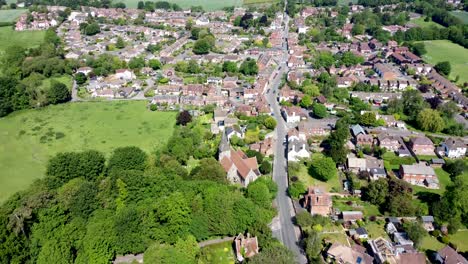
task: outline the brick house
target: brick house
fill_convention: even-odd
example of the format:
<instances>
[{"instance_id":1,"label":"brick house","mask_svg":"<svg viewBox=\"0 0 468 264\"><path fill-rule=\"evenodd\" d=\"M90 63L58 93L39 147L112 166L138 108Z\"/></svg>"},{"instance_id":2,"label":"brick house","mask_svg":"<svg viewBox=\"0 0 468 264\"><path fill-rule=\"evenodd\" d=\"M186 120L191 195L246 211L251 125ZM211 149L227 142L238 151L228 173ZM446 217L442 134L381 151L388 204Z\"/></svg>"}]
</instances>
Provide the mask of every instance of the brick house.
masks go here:
<instances>
[{"instance_id":1,"label":"brick house","mask_svg":"<svg viewBox=\"0 0 468 264\"><path fill-rule=\"evenodd\" d=\"M362 145L372 146L373 144L374 139L373 139L372 135L364 134L360 134L356 136L356 145L357 145L364 146Z\"/></svg>"},{"instance_id":2,"label":"brick house","mask_svg":"<svg viewBox=\"0 0 468 264\"><path fill-rule=\"evenodd\" d=\"M377 137L377 140L380 147L384 148L387 150L393 151L397 151L399 148L401 144L400 143L400 138L395 136L393 136L386 134L382 134Z\"/></svg>"},{"instance_id":3,"label":"brick house","mask_svg":"<svg viewBox=\"0 0 468 264\"><path fill-rule=\"evenodd\" d=\"M420 136L422 137L415 137L410 140L410 146L413 152L417 155L434 155L434 146L431 140L424 136Z\"/></svg>"},{"instance_id":4,"label":"brick house","mask_svg":"<svg viewBox=\"0 0 468 264\"><path fill-rule=\"evenodd\" d=\"M329 215L331 213L332 205L332 200L330 195L326 193L321 189L317 187L312 186L308 188L308 191L304 198L304 207L307 208L312 215L316 214L320 215L325 216Z\"/></svg>"},{"instance_id":5,"label":"brick house","mask_svg":"<svg viewBox=\"0 0 468 264\"><path fill-rule=\"evenodd\" d=\"M249 258L259 253L259 247L257 237L250 237L250 233L249 235L248 232L246 237L245 238L243 234L240 234L234 238L234 246L236 253L236 257L239 262L243 262L245 258Z\"/></svg>"},{"instance_id":6,"label":"brick house","mask_svg":"<svg viewBox=\"0 0 468 264\"><path fill-rule=\"evenodd\" d=\"M415 164L411 165L400 165L399 173L401 178L411 184L416 185L425 186L431 188L438 188L438 179L433 168L424 164Z\"/></svg>"}]
</instances>

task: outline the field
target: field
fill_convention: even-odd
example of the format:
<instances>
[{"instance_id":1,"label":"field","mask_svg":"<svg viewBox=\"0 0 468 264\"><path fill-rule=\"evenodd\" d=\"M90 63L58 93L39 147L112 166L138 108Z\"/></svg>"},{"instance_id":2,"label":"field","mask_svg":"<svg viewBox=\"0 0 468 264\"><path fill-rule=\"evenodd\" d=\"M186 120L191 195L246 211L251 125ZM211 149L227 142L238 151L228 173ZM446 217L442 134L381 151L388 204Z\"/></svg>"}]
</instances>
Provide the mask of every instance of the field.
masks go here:
<instances>
[{"instance_id":1,"label":"field","mask_svg":"<svg viewBox=\"0 0 468 264\"><path fill-rule=\"evenodd\" d=\"M465 24L468 24L468 12L462 11L451 11L453 12L449 12L453 15L457 17L462 20Z\"/></svg>"},{"instance_id":2,"label":"field","mask_svg":"<svg viewBox=\"0 0 468 264\"><path fill-rule=\"evenodd\" d=\"M137 146L149 152L161 147L172 134L176 112L151 112L146 109L146 102L138 101L120 101L118 102L106 102L72 103L46 107L42 109L21 111L0 119L0 143L0 183L0 201L5 200L8 196L17 191L26 188L34 179L42 177L45 171L45 165L49 158L58 152L75 151L93 149L109 153L116 147L127 146Z\"/></svg>"},{"instance_id":3,"label":"field","mask_svg":"<svg viewBox=\"0 0 468 264\"><path fill-rule=\"evenodd\" d=\"M27 11L27 9L12 9L8 10L0 10L0 22L12 22L16 20L19 16Z\"/></svg>"},{"instance_id":4,"label":"field","mask_svg":"<svg viewBox=\"0 0 468 264\"><path fill-rule=\"evenodd\" d=\"M221 243L207 246L202 248L199 261L200 264L235 264L234 252L232 246L232 242L230 241Z\"/></svg>"},{"instance_id":5,"label":"field","mask_svg":"<svg viewBox=\"0 0 468 264\"><path fill-rule=\"evenodd\" d=\"M280 0L244 0L243 3L245 5L251 5L262 4L278 2Z\"/></svg>"},{"instance_id":6,"label":"field","mask_svg":"<svg viewBox=\"0 0 468 264\"><path fill-rule=\"evenodd\" d=\"M428 63L435 64L442 61L450 61L452 69L450 75L450 79L455 79L458 74L459 78L459 83L468 82L468 74L466 74L468 71L468 50L457 44L455 44L447 40L435 40L433 41L424 41L427 52L423 57Z\"/></svg>"},{"instance_id":7,"label":"field","mask_svg":"<svg viewBox=\"0 0 468 264\"><path fill-rule=\"evenodd\" d=\"M428 22L424 21L424 17L420 17L416 19L414 19L409 21L408 24L413 24L417 25L421 27L427 27L434 26L438 28L443 28L445 27L435 22L431 21Z\"/></svg>"},{"instance_id":8,"label":"field","mask_svg":"<svg viewBox=\"0 0 468 264\"><path fill-rule=\"evenodd\" d=\"M338 3L336 4L341 5L349 5L349 3L357 4L358 1L356 0L338 0Z\"/></svg>"},{"instance_id":9,"label":"field","mask_svg":"<svg viewBox=\"0 0 468 264\"><path fill-rule=\"evenodd\" d=\"M44 79L40 88L45 89L49 88L51 84L52 80L63 83L64 84L71 90L72 84L72 77L69 75L65 75L58 77L54 77L46 79Z\"/></svg>"},{"instance_id":10,"label":"field","mask_svg":"<svg viewBox=\"0 0 468 264\"><path fill-rule=\"evenodd\" d=\"M222 1L216 0L168 0L168 2L177 4L183 8L188 8L192 6L202 6L205 10L209 11L222 9L223 7L234 6L241 6L242 4L242 0L226 0ZM140 0L123 0L122 2L126 4L127 7L132 8L136 8L139 1Z\"/></svg>"},{"instance_id":11,"label":"field","mask_svg":"<svg viewBox=\"0 0 468 264\"><path fill-rule=\"evenodd\" d=\"M460 252L468 252L468 230L464 229L466 230L460 231L453 235L449 235L450 241L451 242L457 245L459 253Z\"/></svg>"},{"instance_id":12,"label":"field","mask_svg":"<svg viewBox=\"0 0 468 264\"><path fill-rule=\"evenodd\" d=\"M300 165L300 169L298 172L294 172L290 173L289 177L296 176L297 176L300 181L303 182L306 187L311 186L319 186L325 189L326 191L331 192L339 192L341 189L341 184L338 176L335 177L326 182L321 181L310 176L307 170L307 167L301 163Z\"/></svg>"},{"instance_id":13,"label":"field","mask_svg":"<svg viewBox=\"0 0 468 264\"><path fill-rule=\"evenodd\" d=\"M14 31L11 27L0 27L0 56L4 52L7 47L15 45L20 46L25 48L38 47L42 42L46 31L24 31L20 32Z\"/></svg>"}]
</instances>

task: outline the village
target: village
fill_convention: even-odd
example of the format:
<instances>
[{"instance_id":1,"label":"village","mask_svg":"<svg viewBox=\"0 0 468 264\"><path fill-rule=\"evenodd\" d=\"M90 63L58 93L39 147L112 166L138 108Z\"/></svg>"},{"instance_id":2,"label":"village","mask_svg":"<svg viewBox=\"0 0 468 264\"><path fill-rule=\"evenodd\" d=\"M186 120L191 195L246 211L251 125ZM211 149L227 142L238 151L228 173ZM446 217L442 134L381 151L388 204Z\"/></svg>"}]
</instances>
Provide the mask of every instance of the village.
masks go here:
<instances>
[{"instance_id":1,"label":"village","mask_svg":"<svg viewBox=\"0 0 468 264\"><path fill-rule=\"evenodd\" d=\"M410 193L410 198L424 204L416 194L427 193L442 195L451 181L447 167L457 160L466 160L468 141L466 137L468 100L459 87L416 54L411 47L403 46L393 39L383 42L366 33L355 34L351 16L366 9L359 5L350 5L347 12L323 7L306 7L289 20L280 10L270 16L238 6L230 11L201 12L156 10L151 12L135 9L81 7L80 11L71 11L61 7L50 7L22 15L16 23L15 30L44 30L54 26L65 47L65 59L74 60L80 65L74 73L72 101L115 100L148 100L148 111L189 111L192 117L210 115L210 132L220 138L217 158L231 183L245 187L263 175L272 174L271 163L275 160L277 144L283 144L288 168L289 191L296 217L305 212L312 217L318 215L325 218L323 227L327 246L323 248L323 259L338 263L425 263L428 258L434 263L468 263L457 251L456 242L444 241L444 247L430 256L420 250L421 241L412 241L408 229L411 223L420 223L429 237L436 241L443 240L448 234L448 225L437 225L427 205L424 210L414 209L407 215L393 215L385 208L367 200L369 187L377 182L397 182ZM313 39L309 33L317 19L336 19L342 15L346 20L336 33L336 41L320 40L312 43L306 38ZM262 246L256 238L240 234L234 241L238 261L255 255ZM422 117L450 106L449 115L443 118L453 120L453 127L460 126L462 133L448 133L431 122L442 118ZM316 177L319 165L315 161L333 161L331 169L333 180ZM410 25L384 25L382 30L393 36L414 27ZM286 138L277 137L273 130L286 128ZM280 106L281 115L274 114L273 104ZM297 222L303 232L318 225L304 226ZM297 187L297 194L292 195L291 186ZM390 11L397 5L381 7ZM68 15L61 22L64 11ZM288 27L286 38L282 33Z\"/></svg>"}]
</instances>

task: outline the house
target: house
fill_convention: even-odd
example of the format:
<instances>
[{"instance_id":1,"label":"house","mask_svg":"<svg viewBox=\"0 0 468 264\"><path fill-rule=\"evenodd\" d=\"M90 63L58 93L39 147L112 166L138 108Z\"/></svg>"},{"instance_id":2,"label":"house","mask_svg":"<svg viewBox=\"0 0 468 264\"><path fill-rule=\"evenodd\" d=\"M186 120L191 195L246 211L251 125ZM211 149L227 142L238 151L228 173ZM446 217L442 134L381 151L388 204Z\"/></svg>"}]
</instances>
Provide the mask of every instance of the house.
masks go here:
<instances>
[{"instance_id":1,"label":"house","mask_svg":"<svg viewBox=\"0 0 468 264\"><path fill-rule=\"evenodd\" d=\"M275 140L271 137L267 137L269 138L265 138L263 141L249 145L249 149L257 151L266 156L269 156L274 154L275 152L274 153Z\"/></svg>"},{"instance_id":2,"label":"house","mask_svg":"<svg viewBox=\"0 0 468 264\"><path fill-rule=\"evenodd\" d=\"M368 239L368 233L365 228L361 227L360 227L355 230L356 232L357 237L361 239Z\"/></svg>"},{"instance_id":3,"label":"house","mask_svg":"<svg viewBox=\"0 0 468 264\"><path fill-rule=\"evenodd\" d=\"M353 245L353 247L349 247L338 243L333 243L327 251L327 256L331 259L336 263L340 263L344 264L351 263L368 264L372 264L374 259L369 255L365 252L365 248L357 245Z\"/></svg>"},{"instance_id":4,"label":"house","mask_svg":"<svg viewBox=\"0 0 468 264\"><path fill-rule=\"evenodd\" d=\"M468 262L464 257L451 247L450 246L446 246L438 251L435 255L435 259L437 263L444 264L468 264Z\"/></svg>"},{"instance_id":5,"label":"house","mask_svg":"<svg viewBox=\"0 0 468 264\"><path fill-rule=\"evenodd\" d=\"M358 124L351 126L351 130L354 137L357 137L357 135L362 134L366 134L365 130Z\"/></svg>"},{"instance_id":6,"label":"house","mask_svg":"<svg viewBox=\"0 0 468 264\"><path fill-rule=\"evenodd\" d=\"M372 180L377 180L381 178L386 178L387 176L387 174L385 168L371 168L369 172L369 178Z\"/></svg>"},{"instance_id":7,"label":"house","mask_svg":"<svg viewBox=\"0 0 468 264\"><path fill-rule=\"evenodd\" d=\"M240 234L234 238L234 246L236 254L236 257L239 262L244 262L245 258L249 258L259 253L259 247L257 237L250 237L250 236L249 232L245 238L243 234Z\"/></svg>"},{"instance_id":8,"label":"house","mask_svg":"<svg viewBox=\"0 0 468 264\"><path fill-rule=\"evenodd\" d=\"M433 226L434 221L434 217L432 216L421 216L422 224L423 222L423 227L428 231L434 231L434 224Z\"/></svg>"},{"instance_id":9,"label":"house","mask_svg":"<svg viewBox=\"0 0 468 264\"><path fill-rule=\"evenodd\" d=\"M331 131L334 127L336 123L337 119L333 118L325 118L323 119L310 119L307 121L301 121L298 125L298 131L300 136L304 138L308 138L318 136L324 136L329 135Z\"/></svg>"},{"instance_id":10,"label":"house","mask_svg":"<svg viewBox=\"0 0 468 264\"><path fill-rule=\"evenodd\" d=\"M228 111L226 111L220 108L216 108L214 111L214 116L213 114L214 120L214 121L217 125L220 121L224 122L227 117L228 113Z\"/></svg>"},{"instance_id":11,"label":"house","mask_svg":"<svg viewBox=\"0 0 468 264\"><path fill-rule=\"evenodd\" d=\"M237 136L239 138L243 138L244 136L244 134L241 128L237 125L233 126L227 127L225 129L225 133L229 141L233 136Z\"/></svg>"},{"instance_id":12,"label":"house","mask_svg":"<svg viewBox=\"0 0 468 264\"><path fill-rule=\"evenodd\" d=\"M380 147L390 151L397 151L401 145L401 138L384 133L377 135L377 140Z\"/></svg>"},{"instance_id":13,"label":"house","mask_svg":"<svg viewBox=\"0 0 468 264\"><path fill-rule=\"evenodd\" d=\"M356 136L356 145L359 146L364 146L364 145L368 146L372 146L373 144L374 139L373 139L372 135L364 134L361 133Z\"/></svg>"},{"instance_id":14,"label":"house","mask_svg":"<svg viewBox=\"0 0 468 264\"><path fill-rule=\"evenodd\" d=\"M465 156L466 154L467 146L462 140L454 138L448 138L440 145L443 147L445 156L449 158L460 158Z\"/></svg>"},{"instance_id":15,"label":"house","mask_svg":"<svg viewBox=\"0 0 468 264\"><path fill-rule=\"evenodd\" d=\"M410 140L410 146L412 151L417 155L434 155L434 146L431 140L428 138L424 136L419 136L421 137L415 137Z\"/></svg>"},{"instance_id":16,"label":"house","mask_svg":"<svg viewBox=\"0 0 468 264\"><path fill-rule=\"evenodd\" d=\"M296 123L300 122L302 118L305 118L305 116L301 108L296 106L284 106L282 110L282 114L284 118L287 123Z\"/></svg>"},{"instance_id":17,"label":"house","mask_svg":"<svg viewBox=\"0 0 468 264\"><path fill-rule=\"evenodd\" d=\"M350 157L347 160L347 166L348 170L353 171L351 172L357 173L361 171L365 171L367 168L366 159L362 158L358 158Z\"/></svg>"},{"instance_id":18,"label":"house","mask_svg":"<svg viewBox=\"0 0 468 264\"><path fill-rule=\"evenodd\" d=\"M398 255L396 259L398 264L426 264L426 257L424 253L418 252L406 252Z\"/></svg>"},{"instance_id":19,"label":"house","mask_svg":"<svg viewBox=\"0 0 468 264\"><path fill-rule=\"evenodd\" d=\"M393 235L393 239L396 244L404 246L413 246L414 244L414 242L410 240L407 233L405 232L395 232Z\"/></svg>"},{"instance_id":20,"label":"house","mask_svg":"<svg viewBox=\"0 0 468 264\"><path fill-rule=\"evenodd\" d=\"M425 186L429 188L439 189L438 183L438 179L433 168L424 164L414 164L412 165L400 165L399 173L401 178L409 183L414 185Z\"/></svg>"},{"instance_id":21,"label":"house","mask_svg":"<svg viewBox=\"0 0 468 264\"><path fill-rule=\"evenodd\" d=\"M363 213L360 211L343 211L342 213L342 217L343 221L348 222L354 222L358 220L362 220L363 216Z\"/></svg>"},{"instance_id":22,"label":"house","mask_svg":"<svg viewBox=\"0 0 468 264\"><path fill-rule=\"evenodd\" d=\"M300 139L296 140L296 139L292 140L289 140L288 143L288 154L287 152L288 157L288 161L292 161L294 162L298 161L302 158L309 158L310 156L309 147L307 141Z\"/></svg>"},{"instance_id":23,"label":"house","mask_svg":"<svg viewBox=\"0 0 468 264\"><path fill-rule=\"evenodd\" d=\"M327 216L331 213L332 207L332 200L331 196L322 189L318 187L310 186L308 189L307 193L304 198L304 207L307 208L312 215L319 214L317 215Z\"/></svg>"},{"instance_id":24,"label":"house","mask_svg":"<svg viewBox=\"0 0 468 264\"><path fill-rule=\"evenodd\" d=\"M260 175L259 171L256 157L248 158L246 154L241 150L233 150L230 146L227 136L224 133L220 144L219 151L219 160L222 166L226 172L228 180L232 183L237 183L244 187L248 187L248 184L256 180Z\"/></svg>"},{"instance_id":25,"label":"house","mask_svg":"<svg viewBox=\"0 0 468 264\"><path fill-rule=\"evenodd\" d=\"M373 240L368 241L370 247L374 258L376 263L381 264L385 263L389 263L396 264L395 258L397 253L394 248L391 242L381 237L378 238Z\"/></svg>"},{"instance_id":26,"label":"house","mask_svg":"<svg viewBox=\"0 0 468 264\"><path fill-rule=\"evenodd\" d=\"M135 78L135 73L134 75L133 71L126 69L118 69L117 71L116 69L115 77L116 77L120 79L127 80L131 80Z\"/></svg>"},{"instance_id":27,"label":"house","mask_svg":"<svg viewBox=\"0 0 468 264\"><path fill-rule=\"evenodd\" d=\"M92 73L92 68L90 67L81 67L77 69L76 73L83 73L84 75L88 75L91 71Z\"/></svg>"}]
</instances>

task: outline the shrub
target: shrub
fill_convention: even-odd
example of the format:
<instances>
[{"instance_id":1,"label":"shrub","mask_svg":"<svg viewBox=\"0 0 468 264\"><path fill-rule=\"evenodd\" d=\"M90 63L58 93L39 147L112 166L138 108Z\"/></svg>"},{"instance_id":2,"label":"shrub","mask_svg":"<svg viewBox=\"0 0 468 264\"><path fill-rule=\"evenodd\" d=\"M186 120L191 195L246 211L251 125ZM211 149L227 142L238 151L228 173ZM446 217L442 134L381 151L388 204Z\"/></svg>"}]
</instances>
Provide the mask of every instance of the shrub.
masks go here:
<instances>
[{"instance_id":1,"label":"shrub","mask_svg":"<svg viewBox=\"0 0 468 264\"><path fill-rule=\"evenodd\" d=\"M450 240L449 242L449 237L447 236L442 236L440 240L441 240L441 242L445 244L449 244Z\"/></svg>"},{"instance_id":2,"label":"shrub","mask_svg":"<svg viewBox=\"0 0 468 264\"><path fill-rule=\"evenodd\" d=\"M156 111L158 108L156 104L151 104L150 107L151 112L152 111Z\"/></svg>"}]
</instances>

